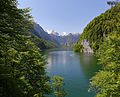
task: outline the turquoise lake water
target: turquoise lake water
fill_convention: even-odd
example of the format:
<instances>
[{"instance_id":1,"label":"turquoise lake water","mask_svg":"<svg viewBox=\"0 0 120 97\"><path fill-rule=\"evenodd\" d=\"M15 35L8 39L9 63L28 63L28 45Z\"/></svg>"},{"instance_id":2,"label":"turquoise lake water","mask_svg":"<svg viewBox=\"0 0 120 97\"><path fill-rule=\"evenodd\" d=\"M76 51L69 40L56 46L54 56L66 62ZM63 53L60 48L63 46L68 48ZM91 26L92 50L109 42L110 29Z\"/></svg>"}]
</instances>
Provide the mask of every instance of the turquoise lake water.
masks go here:
<instances>
[{"instance_id":1,"label":"turquoise lake water","mask_svg":"<svg viewBox=\"0 0 120 97\"><path fill-rule=\"evenodd\" d=\"M64 87L67 93L67 96L65 97L94 97L95 94L92 92L88 92L89 86L90 78L95 75L95 72L98 71L99 67L97 64L97 58L90 54L82 54L76 53L72 51L68 50L51 50L53 51L49 51L47 57L48 55L47 62L48 62L47 67L47 71L49 76L59 75L63 77L64 79L65 85ZM53 96L48 96L51 97L55 97Z\"/></svg>"}]
</instances>

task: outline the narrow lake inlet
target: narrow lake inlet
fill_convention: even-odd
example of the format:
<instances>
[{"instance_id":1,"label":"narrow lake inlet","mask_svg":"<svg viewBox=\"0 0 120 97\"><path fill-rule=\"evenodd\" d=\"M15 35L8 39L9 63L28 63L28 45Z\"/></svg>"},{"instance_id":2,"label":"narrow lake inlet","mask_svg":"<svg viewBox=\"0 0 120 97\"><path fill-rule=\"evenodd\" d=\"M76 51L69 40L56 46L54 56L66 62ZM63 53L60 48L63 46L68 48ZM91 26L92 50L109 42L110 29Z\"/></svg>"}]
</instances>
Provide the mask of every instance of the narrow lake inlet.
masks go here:
<instances>
[{"instance_id":1,"label":"narrow lake inlet","mask_svg":"<svg viewBox=\"0 0 120 97\"><path fill-rule=\"evenodd\" d=\"M88 54L83 54L75 53L74 51L66 50L51 50L53 51L49 51L48 54L47 63L48 61L47 67L47 71L49 76L51 77L55 75L59 75L63 77L64 78L65 86L66 87L64 87L67 93L68 93L66 97L93 97L95 94L91 92L88 92L89 86L89 80L95 73L98 69L97 61L96 57L92 56L94 55ZM53 97L55 96L51 96L49 97Z\"/></svg>"}]
</instances>

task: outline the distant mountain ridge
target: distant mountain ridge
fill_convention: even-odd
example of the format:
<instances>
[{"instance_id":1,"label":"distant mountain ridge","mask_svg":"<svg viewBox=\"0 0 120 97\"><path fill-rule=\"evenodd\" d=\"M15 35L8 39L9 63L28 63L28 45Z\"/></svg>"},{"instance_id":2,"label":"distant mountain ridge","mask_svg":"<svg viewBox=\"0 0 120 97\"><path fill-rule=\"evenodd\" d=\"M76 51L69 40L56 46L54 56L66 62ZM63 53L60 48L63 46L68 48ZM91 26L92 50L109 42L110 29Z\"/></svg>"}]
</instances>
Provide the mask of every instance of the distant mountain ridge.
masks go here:
<instances>
[{"instance_id":1,"label":"distant mountain ridge","mask_svg":"<svg viewBox=\"0 0 120 97\"><path fill-rule=\"evenodd\" d=\"M60 34L54 31L51 32L53 33L47 34L49 33L45 31L39 24L35 23L34 22L33 29L31 31L32 33L36 35L36 36L45 40L49 42L55 43L55 45L59 47L60 46L67 46L71 47L73 44L77 42L80 36L80 34L79 33L75 34L69 33L69 34L64 36L60 35L58 35Z\"/></svg>"},{"instance_id":2,"label":"distant mountain ridge","mask_svg":"<svg viewBox=\"0 0 120 97\"><path fill-rule=\"evenodd\" d=\"M34 34L39 37L43 38L45 40L51 40L49 38L49 34L46 32L44 30L39 24L34 23L33 25L33 29L31 30L33 34Z\"/></svg>"}]
</instances>

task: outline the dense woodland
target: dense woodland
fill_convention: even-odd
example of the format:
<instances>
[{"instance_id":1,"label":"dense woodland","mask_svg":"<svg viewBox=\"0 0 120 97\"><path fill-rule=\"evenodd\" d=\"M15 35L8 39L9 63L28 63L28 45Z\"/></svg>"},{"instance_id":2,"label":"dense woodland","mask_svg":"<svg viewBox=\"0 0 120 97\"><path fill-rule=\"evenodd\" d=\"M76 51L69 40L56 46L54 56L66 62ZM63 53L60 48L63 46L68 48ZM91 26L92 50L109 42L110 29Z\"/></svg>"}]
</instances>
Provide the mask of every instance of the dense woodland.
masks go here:
<instances>
[{"instance_id":1,"label":"dense woodland","mask_svg":"<svg viewBox=\"0 0 120 97\"><path fill-rule=\"evenodd\" d=\"M41 51L39 47L38 49L39 44L41 45L41 49L44 48L46 48L46 44L42 41L44 40L37 39L33 34L32 36L29 32L31 28L31 26L33 22L32 17L29 13L31 11L27 8L28 9L21 9L17 8L18 3L17 2L16 0L1 0L0 3L0 97L43 97L51 92L51 88L49 84L48 85L49 78L46 74L45 69L45 65L46 63L43 56L41 55Z\"/></svg>"},{"instance_id":2,"label":"dense woodland","mask_svg":"<svg viewBox=\"0 0 120 97\"><path fill-rule=\"evenodd\" d=\"M99 59L99 63L102 65L102 69L97 72L95 76L91 79L90 85L90 89L91 91L95 91L96 95L96 97L120 97L120 4L118 3L117 3L104 13L94 19L87 25L82 34L80 37L79 41L76 43L75 48L74 46L75 51L81 52L84 48L81 44L81 43L83 39L87 39L90 43L91 48L93 49L95 54L98 58Z\"/></svg>"},{"instance_id":3,"label":"dense woodland","mask_svg":"<svg viewBox=\"0 0 120 97\"><path fill-rule=\"evenodd\" d=\"M102 65L102 69L98 72L96 74L91 80L91 85L90 90L94 90L97 94L96 97L120 97L120 34L118 33L113 33L109 35L107 40L104 40L104 41L101 45L99 50L98 51L97 56L99 59L100 64Z\"/></svg>"},{"instance_id":4,"label":"dense woodland","mask_svg":"<svg viewBox=\"0 0 120 97\"><path fill-rule=\"evenodd\" d=\"M80 37L79 41L76 43L75 47L75 51L79 51L78 52L83 48L81 44L81 43L83 39L87 39L90 43L91 47L96 52L99 48L99 47L103 41L105 37L106 39L108 35L108 34L113 33L120 33L120 4L116 5L115 7L113 7L105 12L106 13L103 13L99 16L93 19L85 28L83 32Z\"/></svg>"},{"instance_id":5,"label":"dense woodland","mask_svg":"<svg viewBox=\"0 0 120 97\"><path fill-rule=\"evenodd\" d=\"M46 69L45 67L46 63L45 58L42 54L42 50L55 47L54 43L45 40L40 37L38 37L30 31L34 28L33 27L34 21L30 13L30 9L28 8L23 9L17 8L18 4L17 0L3 0L1 1L0 2L0 97L45 97L49 95L53 94L57 97L63 97L67 94L66 93L63 88L64 85L63 78L59 76L53 76L53 78L48 77L46 73Z\"/></svg>"},{"instance_id":6,"label":"dense woodland","mask_svg":"<svg viewBox=\"0 0 120 97\"><path fill-rule=\"evenodd\" d=\"M29 8L23 9L21 9L17 7L18 3L16 0L1 0L0 3L0 97L44 97L48 95L54 91L55 95L58 97L63 97L67 94L66 93L63 88L63 78L56 76L52 78L52 84L49 83L50 79L47 75L45 69L45 64L46 64L44 56L41 54L41 50L49 48L54 47L54 44L48 42L39 37L39 38L30 32L33 26L32 26L34 22L30 13L30 9ZM113 6L108 10L104 13L92 20L87 26L84 30L79 40L74 47L76 51L80 52L83 48L81 44L81 43L83 39L87 39L90 43L91 48L93 49L96 55L99 59L100 64L102 65L102 69L97 72L95 76L91 79L90 87L90 91L95 91L96 93L96 97L120 97L120 4L116 3L114 7Z\"/></svg>"}]
</instances>

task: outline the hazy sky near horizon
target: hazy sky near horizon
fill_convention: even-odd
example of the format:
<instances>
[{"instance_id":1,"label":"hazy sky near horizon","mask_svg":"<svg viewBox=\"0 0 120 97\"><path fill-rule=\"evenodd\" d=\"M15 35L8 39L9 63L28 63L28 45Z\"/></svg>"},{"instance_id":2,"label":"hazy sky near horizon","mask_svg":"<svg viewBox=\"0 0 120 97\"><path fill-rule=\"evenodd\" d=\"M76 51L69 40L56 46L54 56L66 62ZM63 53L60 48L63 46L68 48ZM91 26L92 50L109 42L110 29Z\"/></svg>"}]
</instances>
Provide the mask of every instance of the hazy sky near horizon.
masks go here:
<instances>
[{"instance_id":1,"label":"hazy sky near horizon","mask_svg":"<svg viewBox=\"0 0 120 97\"><path fill-rule=\"evenodd\" d=\"M22 8L30 7L32 9L31 13L34 18L35 23L36 22L46 30L54 30L60 33L61 35L64 31L64 33L77 32L82 32L85 26L94 18L104 12L108 9L109 9L109 7L106 2L108 1L106 0L18 0L19 4L19 7Z\"/></svg>"}]
</instances>

